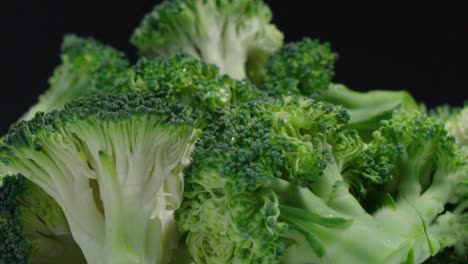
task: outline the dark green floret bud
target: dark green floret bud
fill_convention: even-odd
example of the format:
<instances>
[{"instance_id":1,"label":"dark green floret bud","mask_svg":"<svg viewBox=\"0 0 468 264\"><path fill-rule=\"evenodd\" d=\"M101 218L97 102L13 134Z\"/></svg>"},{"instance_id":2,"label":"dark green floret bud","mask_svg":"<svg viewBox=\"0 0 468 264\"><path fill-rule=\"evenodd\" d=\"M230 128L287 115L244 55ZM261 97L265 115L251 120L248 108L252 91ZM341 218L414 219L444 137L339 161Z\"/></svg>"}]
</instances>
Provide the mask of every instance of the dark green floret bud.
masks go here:
<instances>
[{"instance_id":1,"label":"dark green floret bud","mask_svg":"<svg viewBox=\"0 0 468 264\"><path fill-rule=\"evenodd\" d=\"M177 102L181 104L186 105L211 113L218 109L227 109L235 104L247 102L259 97L265 96L263 93L247 80L237 81L226 75L220 75L219 70L216 66L199 61L194 58L187 55L178 54L165 59L156 58L152 59L141 58L135 66L122 74L124 81L121 79L112 86L107 86L107 89L101 89L97 93L104 93L136 91L151 91L157 93L159 97L164 97Z\"/></svg>"},{"instance_id":2,"label":"dark green floret bud","mask_svg":"<svg viewBox=\"0 0 468 264\"><path fill-rule=\"evenodd\" d=\"M322 91L327 89L334 75L334 65L338 55L332 51L328 43L321 43L317 40L306 38L299 42L291 43L287 44L272 55L265 64L265 88L270 94L277 95L288 93L295 94L300 94L308 96L315 96ZM278 85L278 82L290 82L289 86Z\"/></svg>"}]
</instances>

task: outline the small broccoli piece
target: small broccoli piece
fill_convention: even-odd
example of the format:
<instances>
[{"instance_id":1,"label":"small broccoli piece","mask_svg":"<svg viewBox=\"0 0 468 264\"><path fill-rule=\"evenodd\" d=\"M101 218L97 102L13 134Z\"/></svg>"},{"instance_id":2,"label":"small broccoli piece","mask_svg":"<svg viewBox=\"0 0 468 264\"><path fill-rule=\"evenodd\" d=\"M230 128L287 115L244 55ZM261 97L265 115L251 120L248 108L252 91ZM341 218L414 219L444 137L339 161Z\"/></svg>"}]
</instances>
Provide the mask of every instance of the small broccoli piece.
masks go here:
<instances>
[{"instance_id":1,"label":"small broccoli piece","mask_svg":"<svg viewBox=\"0 0 468 264\"><path fill-rule=\"evenodd\" d=\"M0 148L0 156L2 160L46 191L61 206L70 226L73 237L81 249L88 263L165 263L169 261L171 248L175 246L178 238L173 221L173 211L178 208L181 202L184 182L183 169L190 164L190 156L200 132L197 128L197 114L189 108L158 98L152 93L133 93L111 95L98 95L77 100L65 105L64 110L38 114L30 121L19 123L12 127Z\"/></svg>"},{"instance_id":2,"label":"small broccoli piece","mask_svg":"<svg viewBox=\"0 0 468 264\"><path fill-rule=\"evenodd\" d=\"M377 207L389 205L385 203L392 201L378 201L374 204L368 202L374 200L376 190L375 187L393 180L394 165L393 162L397 155L399 155L399 149L390 144L384 145L379 145L365 144L356 130L347 129L328 141L333 146L332 150L337 162L338 167L345 181L350 187L350 192L362 203L366 210L371 210Z\"/></svg>"},{"instance_id":3,"label":"small broccoli piece","mask_svg":"<svg viewBox=\"0 0 468 264\"><path fill-rule=\"evenodd\" d=\"M466 263L468 259L468 176L468 148L465 146L460 149L459 152L462 157L462 161L465 171L462 175L455 189L455 195L450 198L450 205L446 206L445 211L437 217L433 224L428 228L434 233L436 238L441 245L442 251L433 257L431 257L427 263Z\"/></svg>"},{"instance_id":4,"label":"small broccoli piece","mask_svg":"<svg viewBox=\"0 0 468 264\"><path fill-rule=\"evenodd\" d=\"M138 90L163 91L172 95L180 103L211 112L217 108L227 109L233 104L250 101L262 95L261 91L247 81L240 81L234 80L226 75L219 76L219 71L217 67L197 60L192 57L185 55L174 55L165 60L159 59L141 59L134 68L136 84Z\"/></svg>"},{"instance_id":5,"label":"small broccoli piece","mask_svg":"<svg viewBox=\"0 0 468 264\"><path fill-rule=\"evenodd\" d=\"M450 210L449 204L453 201L464 204L468 196L467 189L460 189L462 184L466 186L468 178L466 163L466 154L456 146L452 137L448 135L444 127L436 120L418 112L409 113L401 112L395 112L393 118L383 122L383 126L374 133L374 140L369 144L374 144L378 147L392 145L400 150L394 161L394 179L380 188L380 192L389 194L394 198L396 209L392 210L377 210L375 216L379 221L388 225L392 224L394 228L393 232L402 234L412 232L416 235L419 226L419 235L414 237L415 241L420 239L419 246L414 248L413 252L415 261L419 263L450 245L444 238L461 229L455 230L451 227L445 226L446 229L440 227L448 215L460 215L462 210ZM467 240L466 231L462 236ZM447 216L438 216L443 213ZM423 241L427 241L424 246Z\"/></svg>"},{"instance_id":6,"label":"small broccoli piece","mask_svg":"<svg viewBox=\"0 0 468 264\"><path fill-rule=\"evenodd\" d=\"M265 64L265 88L269 94L276 97L288 94L315 96L322 91L327 89L334 74L334 65L337 58L337 54L332 52L328 43L321 44L318 40L314 40L307 38L299 42L287 44L272 55ZM281 85L282 82L290 82L290 85Z\"/></svg>"},{"instance_id":7,"label":"small broccoli piece","mask_svg":"<svg viewBox=\"0 0 468 264\"><path fill-rule=\"evenodd\" d=\"M187 233L186 243L196 263L398 263L405 261L413 246L412 239L389 232L364 210L350 189L348 181L364 182L379 175L369 172L385 164L362 164L371 153L356 133L345 129L349 117L342 107L300 98L286 97L279 100L262 99L251 103L236 106L210 126L204 134L193 154L193 163L187 172L186 185L182 206L176 213L179 229ZM381 179L384 183L390 179Z\"/></svg>"},{"instance_id":8,"label":"small broccoli piece","mask_svg":"<svg viewBox=\"0 0 468 264\"><path fill-rule=\"evenodd\" d=\"M468 104L459 111L455 111L447 121L446 120L445 127L451 136L455 137L455 142L460 146L468 146Z\"/></svg>"},{"instance_id":9,"label":"small broccoli piece","mask_svg":"<svg viewBox=\"0 0 468 264\"><path fill-rule=\"evenodd\" d=\"M278 100L263 99L233 107L230 111L209 126L193 153L193 163L187 172L186 189L181 207L176 213L179 229L186 232L186 243L195 261L201 263L420 263L443 247L437 244L437 235L428 228L452 195L462 173L453 142L438 124L418 114L395 114L376 135L375 141L365 144L356 132L347 128L348 115L343 107L302 98L286 97ZM370 186L376 190L384 190L393 184L398 185L396 195L389 190L379 201L378 208L367 212L356 186ZM416 152L425 140L432 151ZM410 136L418 137L411 146ZM429 165L419 164L426 157ZM434 169L427 171L425 165ZM421 188L414 186L420 182Z\"/></svg>"},{"instance_id":10,"label":"small broccoli piece","mask_svg":"<svg viewBox=\"0 0 468 264\"><path fill-rule=\"evenodd\" d=\"M61 58L62 64L55 69L53 76L49 80L50 87L44 94L39 97L39 102L30 109L21 119L26 120L30 120L38 111L47 112L61 108L67 103L74 99L86 94L91 90L96 89L96 82L101 86L105 86L114 82L115 73L123 70L129 67L129 63L122 53L91 38L83 38L73 35L66 35L63 40Z\"/></svg>"},{"instance_id":11,"label":"small broccoli piece","mask_svg":"<svg viewBox=\"0 0 468 264\"><path fill-rule=\"evenodd\" d=\"M262 70L263 64L267 58L271 54L281 46L283 41L283 35L274 25L270 24L272 14L268 6L261 0L176 0L168 0L157 6L150 13L146 15L141 24L135 31L131 39L132 44L136 46L143 57L167 57L174 54L181 53L188 54L196 58L218 66L222 74L227 74L236 79L244 79L248 74L254 78Z\"/></svg>"},{"instance_id":12,"label":"small broccoli piece","mask_svg":"<svg viewBox=\"0 0 468 264\"><path fill-rule=\"evenodd\" d=\"M412 113L407 113L399 111L394 113L392 118L382 122L382 127L373 134L374 139L369 143L378 148L388 147L392 145L399 150L399 154L394 161L396 173L394 173L395 179L384 188L394 196L403 196L407 199L418 196L428 188L433 181L434 175L442 174L444 178L463 158L455 146L453 138L448 135L443 125L441 125L434 119L424 114L416 112Z\"/></svg>"},{"instance_id":13,"label":"small broccoli piece","mask_svg":"<svg viewBox=\"0 0 468 264\"><path fill-rule=\"evenodd\" d=\"M0 191L0 263L48 263L52 264L71 263L86 263L80 249L73 239L66 219L61 209L54 199L48 195L40 188L36 185L19 174L18 176L8 176L4 178Z\"/></svg>"},{"instance_id":14,"label":"small broccoli piece","mask_svg":"<svg viewBox=\"0 0 468 264\"><path fill-rule=\"evenodd\" d=\"M265 65L265 75L262 86L271 96L278 97L291 94L310 96L319 100L339 105L344 106L351 116L349 127L357 130L364 139L369 139L372 132L380 126L380 121L391 118L393 110L420 111L419 107L409 93L405 91L393 91L375 90L368 92L353 91L342 85L330 83L334 73L333 68L337 55L332 52L328 44L321 44L315 40L305 39L298 42L288 44L277 51L270 57Z\"/></svg>"},{"instance_id":15,"label":"small broccoli piece","mask_svg":"<svg viewBox=\"0 0 468 264\"><path fill-rule=\"evenodd\" d=\"M250 101L258 97L264 96L262 92L246 80L241 81L235 80L226 75L220 75L219 70L216 66L199 61L187 55L178 54L165 59L156 58L152 59L141 58L133 68L119 73L115 83L106 88L97 90L98 93L138 91L153 91L169 97L178 102L208 112L212 112L219 108L223 109L227 109L234 104Z\"/></svg>"}]
</instances>

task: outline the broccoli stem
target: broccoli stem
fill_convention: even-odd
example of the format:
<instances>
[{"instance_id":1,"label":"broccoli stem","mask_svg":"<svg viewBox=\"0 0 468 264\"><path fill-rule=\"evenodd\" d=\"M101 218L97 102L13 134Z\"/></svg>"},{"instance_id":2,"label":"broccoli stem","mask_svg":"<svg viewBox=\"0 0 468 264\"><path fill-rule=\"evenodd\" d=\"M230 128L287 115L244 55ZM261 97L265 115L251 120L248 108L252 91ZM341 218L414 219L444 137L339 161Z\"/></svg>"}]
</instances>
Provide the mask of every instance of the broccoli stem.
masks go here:
<instances>
[{"instance_id":1,"label":"broccoli stem","mask_svg":"<svg viewBox=\"0 0 468 264\"><path fill-rule=\"evenodd\" d=\"M418 111L419 109L418 105L409 93L405 91L394 91L376 90L365 93L351 90L341 85L330 85L329 89L323 91L318 100L320 100L343 106L347 109L350 116L350 121L348 127L358 130L364 139L368 139L372 138L372 132L376 130L380 125L381 120L391 119L393 110L400 109L406 111Z\"/></svg>"},{"instance_id":2,"label":"broccoli stem","mask_svg":"<svg viewBox=\"0 0 468 264\"><path fill-rule=\"evenodd\" d=\"M457 175L448 173L446 169L436 170L433 182L430 187L426 190L421 195L416 197L412 196L408 197L402 196L398 199L396 208L383 208L379 210L374 214L375 218L389 229L393 233L408 237L412 237L414 242L414 248L413 257L415 263L419 263L438 252L440 248L439 242L427 230L437 216L444 210L444 206L450 198L456 181L450 179L456 179ZM418 181L418 178L413 178L413 181Z\"/></svg>"},{"instance_id":3,"label":"broccoli stem","mask_svg":"<svg viewBox=\"0 0 468 264\"><path fill-rule=\"evenodd\" d=\"M93 263L102 256L104 230L100 229L103 223L103 218L100 211L96 206L92 190L89 186L89 179L82 176L87 173L81 163L80 159L76 159L71 162L67 158L68 154L59 149L45 145L42 152L30 150L24 150L24 155L31 158L20 161L14 161L23 167L23 173L29 175L36 175L37 179L36 184L46 191L49 195L53 197L61 207L67 219L72 234L75 240L82 250L88 263ZM49 175L57 175L55 182L48 182ZM58 137L56 141L61 141L61 144L65 145L64 139ZM42 163L44 167L37 166Z\"/></svg>"},{"instance_id":4,"label":"broccoli stem","mask_svg":"<svg viewBox=\"0 0 468 264\"><path fill-rule=\"evenodd\" d=\"M281 199L279 207L281 211L280 219L292 226L292 230L282 236L287 241L292 241L282 258L281 263L381 263L400 263L406 259L411 248L412 242L394 233L388 231L385 226L382 226L366 213L355 213L359 210L347 210L343 212L333 209L310 191L306 189L289 185L287 193L281 193ZM345 205L336 207L344 207L354 203L344 199ZM284 191L287 183L281 183ZM353 206L359 207L359 203Z\"/></svg>"},{"instance_id":5,"label":"broccoli stem","mask_svg":"<svg viewBox=\"0 0 468 264\"><path fill-rule=\"evenodd\" d=\"M199 59L218 66L221 74L227 74L235 79L244 79L246 76L246 71L245 67L247 62L246 53L246 49L243 45L243 43L236 29L236 25L227 21L223 28L213 25L209 25L206 33L207 40L199 40L193 41L193 45L196 45L195 51L196 51L194 55L199 58ZM204 45L195 44L200 42ZM196 40L197 36L194 37Z\"/></svg>"}]
</instances>

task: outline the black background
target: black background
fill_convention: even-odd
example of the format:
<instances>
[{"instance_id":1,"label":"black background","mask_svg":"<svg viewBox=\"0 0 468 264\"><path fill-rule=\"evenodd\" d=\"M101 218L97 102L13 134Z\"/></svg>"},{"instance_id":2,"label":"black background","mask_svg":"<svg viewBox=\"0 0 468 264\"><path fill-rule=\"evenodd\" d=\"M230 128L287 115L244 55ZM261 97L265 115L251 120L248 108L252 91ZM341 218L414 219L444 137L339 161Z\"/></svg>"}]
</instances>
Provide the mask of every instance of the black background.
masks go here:
<instances>
[{"instance_id":1,"label":"black background","mask_svg":"<svg viewBox=\"0 0 468 264\"><path fill-rule=\"evenodd\" d=\"M274 22L285 34L286 42L298 40L306 36L330 42L333 49L341 55L337 64L335 82L341 82L356 90L385 89L407 89L420 101L430 106L445 103L460 105L467 99L468 41L468 0L431 1L427 0L385 1L345 1L319 0L301 1L266 1L274 11ZM158 1L141 1L77 0L73 1L55 0L29 0L25 1L4 1L0 10L1 20L1 69L0 133L5 133L8 126L35 103L37 97L48 87L47 80L59 62L59 53L62 36L66 33L74 33L84 36L92 36L128 53L133 60L136 54L134 49L128 42L129 37L142 18Z\"/></svg>"}]
</instances>

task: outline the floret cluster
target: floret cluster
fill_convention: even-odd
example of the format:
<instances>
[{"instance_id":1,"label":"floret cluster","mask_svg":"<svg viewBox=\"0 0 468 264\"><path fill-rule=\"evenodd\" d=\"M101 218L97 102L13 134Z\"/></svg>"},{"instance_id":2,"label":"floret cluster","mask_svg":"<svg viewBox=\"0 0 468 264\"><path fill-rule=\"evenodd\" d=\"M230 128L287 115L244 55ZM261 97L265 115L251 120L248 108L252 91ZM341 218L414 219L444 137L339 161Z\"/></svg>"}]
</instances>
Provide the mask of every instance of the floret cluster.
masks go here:
<instances>
[{"instance_id":1,"label":"floret cluster","mask_svg":"<svg viewBox=\"0 0 468 264\"><path fill-rule=\"evenodd\" d=\"M468 107L441 106L429 110L407 91L374 90L361 92L333 81L335 63L338 57L329 44L309 37L297 42L283 43L283 33L271 22L272 12L262 0L166 0L145 16L130 39L139 52L139 59L133 63L122 52L91 38L68 35L64 37L60 63L49 80L49 88L0 140L0 264L143 264L188 263L341 264L468 263Z\"/></svg>"}]
</instances>

